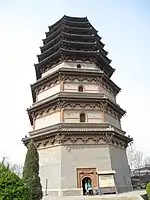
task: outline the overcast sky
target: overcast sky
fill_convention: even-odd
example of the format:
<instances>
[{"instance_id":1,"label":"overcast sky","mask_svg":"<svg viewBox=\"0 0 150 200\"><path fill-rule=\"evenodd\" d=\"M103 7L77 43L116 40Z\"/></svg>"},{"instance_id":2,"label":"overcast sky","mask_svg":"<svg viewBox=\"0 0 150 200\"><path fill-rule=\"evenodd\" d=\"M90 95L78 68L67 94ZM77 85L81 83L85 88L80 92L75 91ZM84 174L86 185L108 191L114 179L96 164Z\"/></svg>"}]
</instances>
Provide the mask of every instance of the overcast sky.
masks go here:
<instances>
[{"instance_id":1,"label":"overcast sky","mask_svg":"<svg viewBox=\"0 0 150 200\"><path fill-rule=\"evenodd\" d=\"M26 110L32 103L30 84L35 82L35 73L33 64L37 62L36 55L40 53L39 48L42 44L42 39L45 38L45 32L48 31L48 26L60 19L63 15L87 17L94 27L99 30L99 34L102 38L102 42L106 44L105 50L109 52L109 58L112 59L112 66L116 71L112 78L115 82L122 90L117 99L118 103L127 111L127 115L122 120L122 128L130 135L134 138L136 145L139 150L143 151L145 155L150 156L150 150L149 146L150 140L150 131L149 127L150 121L150 66L149 62L150 54L150 0L77 0L73 1L69 0L57 0L53 1L49 0L0 0L0 72L1 76L0 81L0 103L1 107L0 114L0 156L6 156L12 162L23 163L26 150L20 139L29 132L31 128Z\"/></svg>"}]
</instances>

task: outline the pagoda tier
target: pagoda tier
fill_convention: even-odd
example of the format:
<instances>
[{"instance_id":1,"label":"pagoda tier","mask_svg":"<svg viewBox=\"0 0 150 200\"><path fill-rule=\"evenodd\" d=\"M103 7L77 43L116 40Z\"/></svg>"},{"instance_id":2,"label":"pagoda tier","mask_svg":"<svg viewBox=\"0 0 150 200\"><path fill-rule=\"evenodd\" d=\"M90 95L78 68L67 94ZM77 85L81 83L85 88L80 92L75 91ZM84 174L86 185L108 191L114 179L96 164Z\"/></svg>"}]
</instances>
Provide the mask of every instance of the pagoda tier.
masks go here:
<instances>
[{"instance_id":1,"label":"pagoda tier","mask_svg":"<svg viewBox=\"0 0 150 200\"><path fill-rule=\"evenodd\" d=\"M64 80L62 81L64 82L68 80L72 81L75 79L79 80L80 81L86 80L90 82L91 81L95 81L95 83L104 85L104 87L105 87L114 94L115 97L118 93L119 93L121 89L110 79L106 75L103 71L94 70L88 69L81 69L79 70L75 68L69 69L71 68L59 68L59 69L48 75L38 80L33 84L31 86L32 95L33 99L33 103L37 102L36 101L36 96L38 92L42 90L42 88L44 88L48 87L58 81Z\"/></svg>"},{"instance_id":2,"label":"pagoda tier","mask_svg":"<svg viewBox=\"0 0 150 200\"><path fill-rule=\"evenodd\" d=\"M105 94L101 93L100 94L96 93L89 93L69 92L60 92L56 94L40 101L33 104L33 105L31 108L27 109L31 125L33 125L33 117L34 119L37 115L49 112L49 110L54 109L54 111L56 107L59 106L59 108L64 108L69 106L70 108L74 108L75 106L80 105L81 108L86 108L84 107L89 106L92 108L90 109L97 107L101 110L106 111L104 112L110 113L115 117L120 120L122 116L127 112L121 108L117 103L115 103L108 98Z\"/></svg>"},{"instance_id":3,"label":"pagoda tier","mask_svg":"<svg viewBox=\"0 0 150 200\"><path fill-rule=\"evenodd\" d=\"M101 37L98 36L97 32L90 23L87 18L75 18L64 16L61 20L53 25L54 26L49 27L49 32L46 33L46 37L43 41L43 47L40 47L41 51L41 55L38 55L38 59L39 63L35 64L36 74L38 80L44 71L53 67L53 65L57 64L65 60L71 60L76 61L74 60L88 61L95 62L98 67L109 77L113 74L114 70L110 65L111 60L107 58L107 52L103 49L104 45L101 41Z\"/></svg>"}]
</instances>

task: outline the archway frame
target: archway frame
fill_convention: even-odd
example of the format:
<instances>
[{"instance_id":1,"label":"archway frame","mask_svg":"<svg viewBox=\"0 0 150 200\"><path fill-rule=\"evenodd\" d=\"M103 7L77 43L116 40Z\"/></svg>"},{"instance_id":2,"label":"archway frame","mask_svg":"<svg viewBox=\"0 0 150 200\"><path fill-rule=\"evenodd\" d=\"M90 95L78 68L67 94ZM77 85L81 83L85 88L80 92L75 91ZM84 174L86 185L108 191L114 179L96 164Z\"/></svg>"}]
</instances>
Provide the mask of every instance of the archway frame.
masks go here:
<instances>
[{"instance_id":1,"label":"archway frame","mask_svg":"<svg viewBox=\"0 0 150 200\"><path fill-rule=\"evenodd\" d=\"M78 188L82 188L82 180L86 177L91 179L92 183L92 187L95 189L99 188L98 187L98 175L96 171L96 168L79 168L75 169L77 170L77 186Z\"/></svg>"}]
</instances>

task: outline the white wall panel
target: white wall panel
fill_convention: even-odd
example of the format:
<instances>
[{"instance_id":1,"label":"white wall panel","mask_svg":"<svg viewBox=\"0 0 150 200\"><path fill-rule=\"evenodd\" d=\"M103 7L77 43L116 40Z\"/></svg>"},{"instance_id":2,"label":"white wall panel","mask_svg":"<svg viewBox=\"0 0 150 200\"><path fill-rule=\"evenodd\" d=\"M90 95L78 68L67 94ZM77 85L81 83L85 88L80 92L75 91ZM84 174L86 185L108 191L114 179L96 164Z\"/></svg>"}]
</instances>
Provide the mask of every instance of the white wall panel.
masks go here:
<instances>
[{"instance_id":1,"label":"white wall panel","mask_svg":"<svg viewBox=\"0 0 150 200\"><path fill-rule=\"evenodd\" d=\"M58 85L53 86L50 88L41 92L37 95L37 101L40 101L46 98L58 93L59 91L60 93L60 84L56 84Z\"/></svg>"},{"instance_id":2,"label":"white wall panel","mask_svg":"<svg viewBox=\"0 0 150 200\"><path fill-rule=\"evenodd\" d=\"M43 116L39 118L36 119L34 123L36 124L34 124L35 130L47 127L51 125L53 125L59 123L60 123L60 111L56 112L55 112L49 115Z\"/></svg>"}]
</instances>

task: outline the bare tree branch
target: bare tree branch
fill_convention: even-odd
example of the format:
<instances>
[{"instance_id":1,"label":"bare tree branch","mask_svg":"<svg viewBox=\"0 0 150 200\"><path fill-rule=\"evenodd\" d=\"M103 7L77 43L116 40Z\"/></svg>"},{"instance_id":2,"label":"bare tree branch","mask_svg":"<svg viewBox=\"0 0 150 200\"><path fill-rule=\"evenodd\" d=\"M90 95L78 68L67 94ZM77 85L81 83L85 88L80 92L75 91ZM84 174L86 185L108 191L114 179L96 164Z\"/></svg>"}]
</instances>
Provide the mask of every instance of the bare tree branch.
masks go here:
<instances>
[{"instance_id":1,"label":"bare tree branch","mask_svg":"<svg viewBox=\"0 0 150 200\"><path fill-rule=\"evenodd\" d=\"M150 167L150 157L146 157L144 161L145 168L146 167Z\"/></svg>"},{"instance_id":2,"label":"bare tree branch","mask_svg":"<svg viewBox=\"0 0 150 200\"><path fill-rule=\"evenodd\" d=\"M145 162L143 153L141 151L137 151L134 145L130 145L132 146L129 146L127 150L127 154L128 160L130 167L132 170L141 168L142 167L143 167Z\"/></svg>"},{"instance_id":3,"label":"bare tree branch","mask_svg":"<svg viewBox=\"0 0 150 200\"><path fill-rule=\"evenodd\" d=\"M24 165L16 164L11 164L8 160L8 158L4 157L2 157L2 161L0 161L12 171L20 177L22 176L23 166Z\"/></svg>"},{"instance_id":4,"label":"bare tree branch","mask_svg":"<svg viewBox=\"0 0 150 200\"><path fill-rule=\"evenodd\" d=\"M20 177L22 176L23 166L18 164L12 164L14 165L10 165L10 169Z\"/></svg>"}]
</instances>

